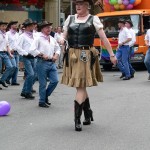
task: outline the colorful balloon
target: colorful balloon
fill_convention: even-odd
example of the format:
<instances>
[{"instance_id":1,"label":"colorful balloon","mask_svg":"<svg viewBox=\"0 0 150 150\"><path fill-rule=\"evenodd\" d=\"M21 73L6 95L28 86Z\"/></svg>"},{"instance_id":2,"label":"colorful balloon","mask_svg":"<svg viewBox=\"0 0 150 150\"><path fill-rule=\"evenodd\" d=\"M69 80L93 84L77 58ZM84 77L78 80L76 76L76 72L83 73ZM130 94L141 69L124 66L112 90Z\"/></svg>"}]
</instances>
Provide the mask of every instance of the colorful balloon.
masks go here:
<instances>
[{"instance_id":1,"label":"colorful balloon","mask_svg":"<svg viewBox=\"0 0 150 150\"><path fill-rule=\"evenodd\" d=\"M123 4L127 6L129 3L129 1L127 0L123 0Z\"/></svg>"},{"instance_id":2,"label":"colorful balloon","mask_svg":"<svg viewBox=\"0 0 150 150\"><path fill-rule=\"evenodd\" d=\"M133 4L130 4L127 6L126 7L127 10L131 10L133 8Z\"/></svg>"},{"instance_id":3,"label":"colorful balloon","mask_svg":"<svg viewBox=\"0 0 150 150\"><path fill-rule=\"evenodd\" d=\"M105 3L109 4L109 0L104 0Z\"/></svg>"},{"instance_id":4,"label":"colorful balloon","mask_svg":"<svg viewBox=\"0 0 150 150\"><path fill-rule=\"evenodd\" d=\"M4 116L7 115L10 110L11 106L10 108L10 104L6 101L1 101L0 104L0 116Z\"/></svg>"},{"instance_id":5,"label":"colorful balloon","mask_svg":"<svg viewBox=\"0 0 150 150\"><path fill-rule=\"evenodd\" d=\"M134 5L135 6L141 3L142 0L135 0Z\"/></svg>"},{"instance_id":6,"label":"colorful balloon","mask_svg":"<svg viewBox=\"0 0 150 150\"><path fill-rule=\"evenodd\" d=\"M136 1L134 0L129 0L129 3L132 4Z\"/></svg>"},{"instance_id":7,"label":"colorful balloon","mask_svg":"<svg viewBox=\"0 0 150 150\"><path fill-rule=\"evenodd\" d=\"M114 5L115 10L119 10L120 8L118 4Z\"/></svg>"},{"instance_id":8,"label":"colorful balloon","mask_svg":"<svg viewBox=\"0 0 150 150\"><path fill-rule=\"evenodd\" d=\"M124 10L125 9L125 5L121 4L122 5L119 5L120 10Z\"/></svg>"},{"instance_id":9,"label":"colorful balloon","mask_svg":"<svg viewBox=\"0 0 150 150\"><path fill-rule=\"evenodd\" d=\"M111 0L109 1L111 5L115 5L119 2L116 0Z\"/></svg>"},{"instance_id":10,"label":"colorful balloon","mask_svg":"<svg viewBox=\"0 0 150 150\"><path fill-rule=\"evenodd\" d=\"M118 0L118 4L122 4L124 2L122 0Z\"/></svg>"}]
</instances>

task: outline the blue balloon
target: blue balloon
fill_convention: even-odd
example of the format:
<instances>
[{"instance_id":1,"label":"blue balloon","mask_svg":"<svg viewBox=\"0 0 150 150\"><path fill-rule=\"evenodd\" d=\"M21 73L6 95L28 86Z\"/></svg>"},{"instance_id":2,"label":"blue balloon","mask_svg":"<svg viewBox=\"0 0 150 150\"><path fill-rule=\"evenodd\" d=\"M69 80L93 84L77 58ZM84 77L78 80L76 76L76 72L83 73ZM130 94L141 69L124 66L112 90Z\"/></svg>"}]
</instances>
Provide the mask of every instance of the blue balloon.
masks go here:
<instances>
[{"instance_id":1,"label":"blue balloon","mask_svg":"<svg viewBox=\"0 0 150 150\"><path fill-rule=\"evenodd\" d=\"M136 1L134 0L129 0L129 3L132 4Z\"/></svg>"}]
</instances>

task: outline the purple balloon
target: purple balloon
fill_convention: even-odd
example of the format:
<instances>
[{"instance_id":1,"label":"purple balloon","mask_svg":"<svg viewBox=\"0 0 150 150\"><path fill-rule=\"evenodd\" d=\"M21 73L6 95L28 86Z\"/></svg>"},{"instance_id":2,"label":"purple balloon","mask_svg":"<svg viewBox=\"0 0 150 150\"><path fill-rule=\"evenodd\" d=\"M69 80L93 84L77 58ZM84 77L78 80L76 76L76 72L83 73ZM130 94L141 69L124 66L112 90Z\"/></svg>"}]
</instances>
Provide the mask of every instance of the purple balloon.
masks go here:
<instances>
[{"instance_id":1,"label":"purple balloon","mask_svg":"<svg viewBox=\"0 0 150 150\"><path fill-rule=\"evenodd\" d=\"M6 101L1 101L0 104L0 116L4 116L7 115L10 110L11 106L10 108L10 104Z\"/></svg>"},{"instance_id":2,"label":"purple balloon","mask_svg":"<svg viewBox=\"0 0 150 150\"><path fill-rule=\"evenodd\" d=\"M129 3L129 0L123 0L123 4L126 5L130 4Z\"/></svg>"},{"instance_id":3,"label":"purple balloon","mask_svg":"<svg viewBox=\"0 0 150 150\"><path fill-rule=\"evenodd\" d=\"M130 4L125 8L129 10L133 8L133 6L134 5Z\"/></svg>"}]
</instances>

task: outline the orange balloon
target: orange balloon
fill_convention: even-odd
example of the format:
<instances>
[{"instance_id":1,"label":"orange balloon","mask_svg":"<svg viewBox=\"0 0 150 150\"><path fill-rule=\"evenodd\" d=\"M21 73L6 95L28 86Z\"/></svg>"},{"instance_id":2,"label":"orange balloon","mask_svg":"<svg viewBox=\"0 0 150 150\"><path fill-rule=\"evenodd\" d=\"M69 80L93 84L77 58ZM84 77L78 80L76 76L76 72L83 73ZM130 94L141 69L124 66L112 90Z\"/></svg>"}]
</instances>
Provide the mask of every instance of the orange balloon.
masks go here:
<instances>
[{"instance_id":1,"label":"orange balloon","mask_svg":"<svg viewBox=\"0 0 150 150\"><path fill-rule=\"evenodd\" d=\"M125 5L121 4L119 6L120 10L124 10L125 9Z\"/></svg>"},{"instance_id":2,"label":"orange balloon","mask_svg":"<svg viewBox=\"0 0 150 150\"><path fill-rule=\"evenodd\" d=\"M135 0L134 5L135 6L141 3L142 0Z\"/></svg>"}]
</instances>

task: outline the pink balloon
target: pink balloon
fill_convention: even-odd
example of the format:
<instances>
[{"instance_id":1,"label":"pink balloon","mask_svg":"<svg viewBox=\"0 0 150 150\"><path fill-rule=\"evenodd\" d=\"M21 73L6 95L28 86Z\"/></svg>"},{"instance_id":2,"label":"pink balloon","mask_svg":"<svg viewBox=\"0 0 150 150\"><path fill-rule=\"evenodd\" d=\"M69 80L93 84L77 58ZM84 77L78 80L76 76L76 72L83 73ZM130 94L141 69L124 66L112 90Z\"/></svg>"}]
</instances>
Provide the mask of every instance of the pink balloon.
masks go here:
<instances>
[{"instance_id":1,"label":"pink balloon","mask_svg":"<svg viewBox=\"0 0 150 150\"><path fill-rule=\"evenodd\" d=\"M123 0L123 4L126 5L130 4L129 3L129 0Z\"/></svg>"},{"instance_id":2,"label":"pink balloon","mask_svg":"<svg viewBox=\"0 0 150 150\"><path fill-rule=\"evenodd\" d=\"M104 0L105 3L109 4L109 0Z\"/></svg>"},{"instance_id":3,"label":"pink balloon","mask_svg":"<svg viewBox=\"0 0 150 150\"><path fill-rule=\"evenodd\" d=\"M115 10L114 6L111 5L111 11L114 11Z\"/></svg>"},{"instance_id":4,"label":"pink balloon","mask_svg":"<svg viewBox=\"0 0 150 150\"><path fill-rule=\"evenodd\" d=\"M129 10L133 8L133 6L134 5L130 4L126 6L126 9Z\"/></svg>"}]
</instances>

